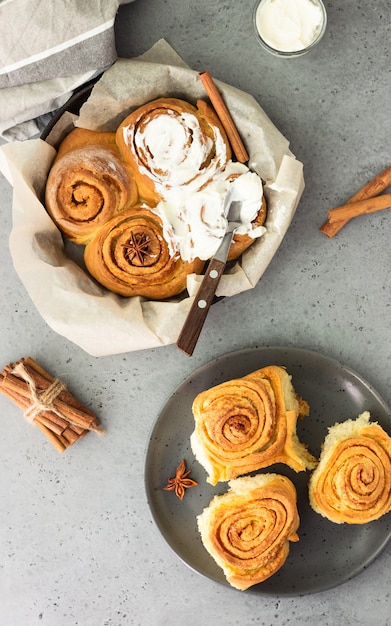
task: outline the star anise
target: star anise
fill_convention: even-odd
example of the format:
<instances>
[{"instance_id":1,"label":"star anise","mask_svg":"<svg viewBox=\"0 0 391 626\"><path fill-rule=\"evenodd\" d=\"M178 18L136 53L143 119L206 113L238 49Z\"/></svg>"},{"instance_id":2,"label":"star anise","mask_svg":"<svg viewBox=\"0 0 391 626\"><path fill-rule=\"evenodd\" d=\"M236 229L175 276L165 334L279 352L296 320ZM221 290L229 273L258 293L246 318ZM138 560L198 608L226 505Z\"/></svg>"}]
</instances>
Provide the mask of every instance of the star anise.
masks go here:
<instances>
[{"instance_id":1,"label":"star anise","mask_svg":"<svg viewBox=\"0 0 391 626\"><path fill-rule=\"evenodd\" d=\"M180 464L177 468L175 478L169 478L168 483L164 488L164 490L175 491L175 493L180 500L182 500L185 494L185 489L188 488L193 487L198 485L198 483L188 477L192 471L186 469L185 460L183 459Z\"/></svg>"},{"instance_id":2,"label":"star anise","mask_svg":"<svg viewBox=\"0 0 391 626\"><path fill-rule=\"evenodd\" d=\"M125 249L125 255L128 260L131 261L136 257L140 265L144 265L146 259L150 254L149 248L150 242L150 238L147 234L140 232L134 234L132 230L130 234L129 242L125 244L122 244Z\"/></svg>"}]
</instances>

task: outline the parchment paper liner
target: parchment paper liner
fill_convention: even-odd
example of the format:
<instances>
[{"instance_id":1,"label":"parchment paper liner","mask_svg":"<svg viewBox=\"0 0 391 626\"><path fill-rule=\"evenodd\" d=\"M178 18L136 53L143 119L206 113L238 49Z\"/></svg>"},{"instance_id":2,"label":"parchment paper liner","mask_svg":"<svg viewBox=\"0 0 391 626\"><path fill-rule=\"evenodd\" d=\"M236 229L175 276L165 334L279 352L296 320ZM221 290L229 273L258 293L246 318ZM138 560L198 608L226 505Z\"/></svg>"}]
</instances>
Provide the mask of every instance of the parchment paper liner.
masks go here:
<instances>
[{"instance_id":1,"label":"parchment paper liner","mask_svg":"<svg viewBox=\"0 0 391 626\"><path fill-rule=\"evenodd\" d=\"M69 253L60 233L49 217L41 201L48 172L55 154L53 146L75 125L98 130L113 130L131 110L145 102L161 96L181 97L191 101L206 97L198 72L189 69L165 41L161 40L142 57L135 59L119 59L99 80L77 118L69 113L62 117L45 141L39 139L8 144L0 148L0 168L13 187L13 226L9 243L14 266L28 293L43 318L53 330L79 346L92 356L110 355L167 345L175 342L188 312L193 297L187 296L168 301L150 301L140 297L125 298L109 292L95 283L80 264ZM217 296L230 296L255 287L278 248L290 224L304 188L303 167L289 149L289 142L277 129L251 96L231 86L216 80L250 155L249 165L266 181L265 192L268 202L267 231L221 279ZM192 276L187 287L193 296L201 278Z\"/></svg>"}]
</instances>

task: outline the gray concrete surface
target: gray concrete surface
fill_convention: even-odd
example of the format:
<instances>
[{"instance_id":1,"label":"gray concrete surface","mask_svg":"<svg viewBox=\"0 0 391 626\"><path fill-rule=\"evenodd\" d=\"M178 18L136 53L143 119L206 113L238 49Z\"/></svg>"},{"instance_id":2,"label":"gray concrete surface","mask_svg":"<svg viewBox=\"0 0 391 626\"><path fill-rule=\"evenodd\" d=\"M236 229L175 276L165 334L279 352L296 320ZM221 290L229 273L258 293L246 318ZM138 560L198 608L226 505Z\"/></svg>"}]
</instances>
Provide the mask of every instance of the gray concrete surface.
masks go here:
<instances>
[{"instance_id":1,"label":"gray concrete surface","mask_svg":"<svg viewBox=\"0 0 391 626\"><path fill-rule=\"evenodd\" d=\"M206 579L183 564L164 542L150 515L144 489L144 460L152 425L169 395L194 369L227 352L255 345L276 345L308 348L339 360L362 374L391 405L390 252L389 238L391 213L387 211L355 219L331 241L318 231L329 208L341 204L365 182L390 164L391 123L390 90L390 0L367 3L326 1L328 28L322 43L308 55L290 61L269 56L257 44L252 25L253 0L197 0L138 0L119 9L116 26L119 55L130 58L142 53L159 39L164 37L194 70L208 69L216 77L253 94L278 128L290 139L292 152L304 163L306 188L293 222L279 250L256 289L218 303L212 309L193 358L186 358L173 346L96 359L52 331L39 316L13 268L8 247L11 218L12 190L4 178L0 178L1 361L3 365L29 353L70 385L101 418L107 432L103 440L90 435L62 456L55 453L39 431L27 424L17 409L0 396L0 625L5 626L235 626L292 626L308 624L319 626L386 626L391 624L390 570L391 554L389 545L368 569L341 586L309 596L292 598L240 593Z\"/></svg>"}]
</instances>

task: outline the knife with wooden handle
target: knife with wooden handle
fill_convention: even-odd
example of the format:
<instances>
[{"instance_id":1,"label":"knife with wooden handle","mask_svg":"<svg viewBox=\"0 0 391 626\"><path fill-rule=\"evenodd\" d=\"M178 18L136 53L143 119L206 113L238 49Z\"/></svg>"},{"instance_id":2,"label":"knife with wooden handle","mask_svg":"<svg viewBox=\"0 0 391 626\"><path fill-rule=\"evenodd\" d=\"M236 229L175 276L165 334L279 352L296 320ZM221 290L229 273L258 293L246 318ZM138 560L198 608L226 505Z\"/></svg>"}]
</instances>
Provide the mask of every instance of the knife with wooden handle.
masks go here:
<instances>
[{"instance_id":1,"label":"knife with wooden handle","mask_svg":"<svg viewBox=\"0 0 391 626\"><path fill-rule=\"evenodd\" d=\"M192 355L202 329L210 307L214 299L215 293L226 264L229 250L235 230L240 223L240 212L242 201L232 201L229 207L227 218L228 222L227 230L219 247L213 258L210 261L202 281L176 343L177 347L190 357Z\"/></svg>"}]
</instances>

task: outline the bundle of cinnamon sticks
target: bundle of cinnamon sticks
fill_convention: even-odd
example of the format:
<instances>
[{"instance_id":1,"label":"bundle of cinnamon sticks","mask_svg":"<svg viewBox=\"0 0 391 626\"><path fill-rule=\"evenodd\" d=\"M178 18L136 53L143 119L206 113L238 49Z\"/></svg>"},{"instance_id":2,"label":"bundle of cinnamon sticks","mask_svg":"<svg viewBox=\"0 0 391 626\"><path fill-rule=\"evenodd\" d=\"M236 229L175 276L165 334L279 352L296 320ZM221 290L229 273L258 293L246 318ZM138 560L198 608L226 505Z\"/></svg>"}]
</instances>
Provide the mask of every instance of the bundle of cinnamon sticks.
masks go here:
<instances>
[{"instance_id":1,"label":"bundle of cinnamon sticks","mask_svg":"<svg viewBox=\"0 0 391 626\"><path fill-rule=\"evenodd\" d=\"M391 185L391 166L389 166L365 185L343 205L329 210L327 221L318 229L330 238L337 234L351 219L357 216L370 213L387 208L391 208L391 193L381 194L386 188Z\"/></svg>"},{"instance_id":2,"label":"bundle of cinnamon sticks","mask_svg":"<svg viewBox=\"0 0 391 626\"><path fill-rule=\"evenodd\" d=\"M56 449L61 453L92 430L100 434L104 432L97 417L71 394L60 380L54 378L30 357L8 364L0 373L0 392L14 402L23 412L27 420L39 427Z\"/></svg>"}]
</instances>

